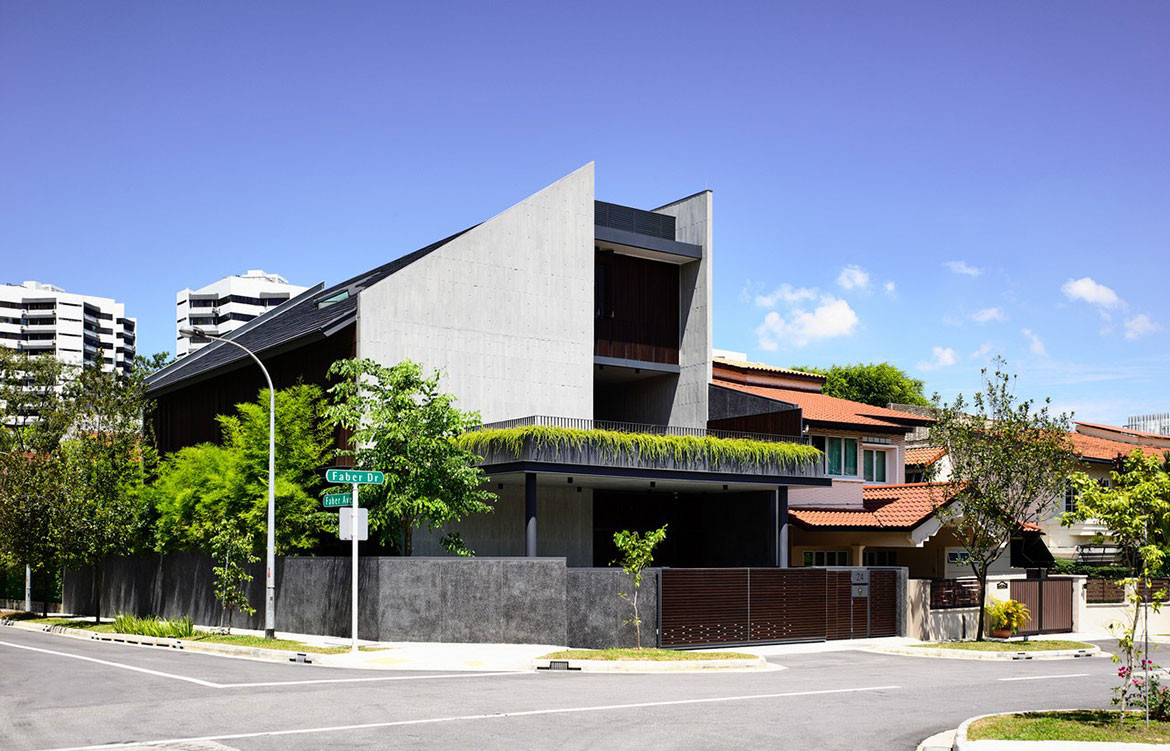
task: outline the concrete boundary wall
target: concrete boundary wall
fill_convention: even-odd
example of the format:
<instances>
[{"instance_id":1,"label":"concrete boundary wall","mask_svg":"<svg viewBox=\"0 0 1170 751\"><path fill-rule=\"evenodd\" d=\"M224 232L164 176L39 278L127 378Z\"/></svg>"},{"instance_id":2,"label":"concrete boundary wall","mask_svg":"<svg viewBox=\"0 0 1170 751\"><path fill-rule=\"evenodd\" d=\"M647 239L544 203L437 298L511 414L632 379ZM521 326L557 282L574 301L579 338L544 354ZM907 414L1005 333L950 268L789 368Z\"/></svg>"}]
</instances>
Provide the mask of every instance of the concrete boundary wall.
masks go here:
<instances>
[{"instance_id":1,"label":"concrete boundary wall","mask_svg":"<svg viewBox=\"0 0 1170 751\"><path fill-rule=\"evenodd\" d=\"M359 560L359 637L384 641L535 643L595 648L634 645L634 627L623 621L631 617L630 605L617 594L629 591L628 578L617 569L567 568L564 558L426 558L370 557ZM198 625L221 626L222 613L212 594L211 558L198 552L114 558L102 570L102 616L126 613L167 617L190 616ZM277 559L277 627L278 631L345 637L350 633L350 559L345 557L288 557ZM83 569L66 573L63 596L65 613L93 614L94 571ZM657 620L657 571L651 569L644 578L641 596L644 644L655 644ZM251 616L239 614L232 620L235 627L259 629L263 626L263 567L256 563L248 593L258 612Z\"/></svg>"}]
</instances>

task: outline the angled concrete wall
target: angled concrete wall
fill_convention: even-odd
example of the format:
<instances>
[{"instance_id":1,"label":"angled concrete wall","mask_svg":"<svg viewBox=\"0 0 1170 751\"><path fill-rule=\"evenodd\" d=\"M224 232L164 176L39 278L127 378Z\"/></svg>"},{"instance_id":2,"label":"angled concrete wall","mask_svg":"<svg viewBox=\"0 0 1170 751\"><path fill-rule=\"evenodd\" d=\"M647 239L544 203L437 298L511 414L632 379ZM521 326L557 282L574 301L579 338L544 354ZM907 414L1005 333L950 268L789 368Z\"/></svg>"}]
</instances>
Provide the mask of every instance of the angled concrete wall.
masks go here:
<instances>
[{"instance_id":1,"label":"angled concrete wall","mask_svg":"<svg viewBox=\"0 0 1170 751\"><path fill-rule=\"evenodd\" d=\"M585 418L593 417L594 171L591 163L474 228L434 252L362 292L358 297L357 354L389 365L410 357L429 368L445 370L444 388L457 396L460 408L477 410L486 422L538 414Z\"/></svg>"},{"instance_id":2,"label":"angled concrete wall","mask_svg":"<svg viewBox=\"0 0 1170 751\"><path fill-rule=\"evenodd\" d=\"M712 377L711 347L712 327L713 212L711 191L705 191L655 209L655 213L670 215L676 217L676 240L702 246L702 259L680 266L680 326L681 338L679 360L681 371L673 396L669 424L705 428L708 417L708 386Z\"/></svg>"}]
</instances>

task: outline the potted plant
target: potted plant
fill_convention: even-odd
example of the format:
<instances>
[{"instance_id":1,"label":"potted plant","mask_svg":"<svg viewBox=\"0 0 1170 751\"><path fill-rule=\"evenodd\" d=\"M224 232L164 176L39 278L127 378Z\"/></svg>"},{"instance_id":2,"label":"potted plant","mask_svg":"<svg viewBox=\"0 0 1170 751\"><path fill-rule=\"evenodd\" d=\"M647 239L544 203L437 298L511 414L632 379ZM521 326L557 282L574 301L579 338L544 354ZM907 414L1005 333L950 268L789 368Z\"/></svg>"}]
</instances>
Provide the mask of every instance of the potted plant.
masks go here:
<instances>
[{"instance_id":1,"label":"potted plant","mask_svg":"<svg viewBox=\"0 0 1170 751\"><path fill-rule=\"evenodd\" d=\"M986 606L986 612L992 636L998 638L1008 638L1024 627L1030 617L1030 612L1024 604L1014 600L1009 599L1000 601L994 601Z\"/></svg>"}]
</instances>

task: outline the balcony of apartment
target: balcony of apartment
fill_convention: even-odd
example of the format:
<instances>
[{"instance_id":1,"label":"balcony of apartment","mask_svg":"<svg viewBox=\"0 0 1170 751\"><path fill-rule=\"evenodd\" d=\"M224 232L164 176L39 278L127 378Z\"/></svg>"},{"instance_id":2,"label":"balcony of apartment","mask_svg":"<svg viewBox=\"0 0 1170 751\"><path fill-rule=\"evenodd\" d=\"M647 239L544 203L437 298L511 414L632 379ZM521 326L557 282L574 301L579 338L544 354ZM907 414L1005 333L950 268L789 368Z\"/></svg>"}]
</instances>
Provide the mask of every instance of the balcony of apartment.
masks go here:
<instances>
[{"instance_id":1,"label":"balcony of apartment","mask_svg":"<svg viewBox=\"0 0 1170 751\"><path fill-rule=\"evenodd\" d=\"M25 319L50 319L55 320L56 316L56 308L53 306L46 308L34 308L30 306L24 310L22 314Z\"/></svg>"},{"instance_id":2,"label":"balcony of apartment","mask_svg":"<svg viewBox=\"0 0 1170 751\"><path fill-rule=\"evenodd\" d=\"M595 200L595 239L600 248L669 263L679 264L699 260L702 256L702 246L681 242L676 239L676 217Z\"/></svg>"},{"instance_id":3,"label":"balcony of apartment","mask_svg":"<svg viewBox=\"0 0 1170 751\"><path fill-rule=\"evenodd\" d=\"M49 350L53 350L56 346L56 342L55 338L51 337L50 338L30 340L23 340L19 343L22 350L36 350L40 351Z\"/></svg>"},{"instance_id":4,"label":"balcony of apartment","mask_svg":"<svg viewBox=\"0 0 1170 751\"><path fill-rule=\"evenodd\" d=\"M465 445L482 458L481 465L489 473L533 472L638 478L656 478L672 481L743 485L828 485L831 481L824 476L820 453L802 436L785 436L696 428L538 415L485 424L464 436Z\"/></svg>"}]
</instances>

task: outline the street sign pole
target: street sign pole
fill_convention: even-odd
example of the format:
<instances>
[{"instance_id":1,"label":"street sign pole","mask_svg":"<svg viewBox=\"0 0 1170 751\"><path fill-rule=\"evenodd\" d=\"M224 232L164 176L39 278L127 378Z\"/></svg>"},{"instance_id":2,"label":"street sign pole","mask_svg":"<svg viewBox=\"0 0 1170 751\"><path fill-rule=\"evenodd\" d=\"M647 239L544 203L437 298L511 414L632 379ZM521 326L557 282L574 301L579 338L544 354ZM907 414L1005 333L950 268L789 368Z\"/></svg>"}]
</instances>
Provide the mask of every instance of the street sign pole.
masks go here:
<instances>
[{"instance_id":1,"label":"street sign pole","mask_svg":"<svg viewBox=\"0 0 1170 751\"><path fill-rule=\"evenodd\" d=\"M358 505L359 487L358 483L352 483L352 490L351 534L352 538L352 580L351 589L352 602L351 623L352 641L351 652L357 653L358 649L358 513Z\"/></svg>"}]
</instances>

